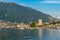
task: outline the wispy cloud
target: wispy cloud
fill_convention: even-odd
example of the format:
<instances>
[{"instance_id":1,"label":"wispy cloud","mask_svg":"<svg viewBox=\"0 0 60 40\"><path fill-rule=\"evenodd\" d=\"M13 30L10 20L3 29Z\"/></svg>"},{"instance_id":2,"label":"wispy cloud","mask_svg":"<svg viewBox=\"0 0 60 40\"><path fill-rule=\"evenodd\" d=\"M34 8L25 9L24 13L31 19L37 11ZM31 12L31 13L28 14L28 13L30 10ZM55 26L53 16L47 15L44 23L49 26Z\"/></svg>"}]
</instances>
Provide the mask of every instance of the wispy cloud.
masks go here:
<instances>
[{"instance_id":1,"label":"wispy cloud","mask_svg":"<svg viewBox=\"0 0 60 40\"><path fill-rule=\"evenodd\" d=\"M24 3L20 3L20 5L27 5Z\"/></svg>"},{"instance_id":2,"label":"wispy cloud","mask_svg":"<svg viewBox=\"0 0 60 40\"><path fill-rule=\"evenodd\" d=\"M40 1L42 2L38 2L41 3L60 3L60 1Z\"/></svg>"}]
</instances>

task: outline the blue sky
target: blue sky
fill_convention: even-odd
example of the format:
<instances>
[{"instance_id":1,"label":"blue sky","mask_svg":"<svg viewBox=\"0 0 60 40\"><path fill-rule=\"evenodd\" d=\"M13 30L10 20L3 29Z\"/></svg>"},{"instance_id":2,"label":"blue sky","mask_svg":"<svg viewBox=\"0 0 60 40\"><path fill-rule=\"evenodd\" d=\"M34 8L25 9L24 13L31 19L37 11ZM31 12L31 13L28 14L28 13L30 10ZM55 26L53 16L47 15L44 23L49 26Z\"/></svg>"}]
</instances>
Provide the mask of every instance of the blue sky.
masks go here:
<instances>
[{"instance_id":1,"label":"blue sky","mask_svg":"<svg viewBox=\"0 0 60 40\"><path fill-rule=\"evenodd\" d=\"M60 0L0 0L0 1L5 2L14 2L20 5L23 5L24 6L33 8L46 14L50 15L54 17L57 15L58 16L56 17L60 19Z\"/></svg>"}]
</instances>

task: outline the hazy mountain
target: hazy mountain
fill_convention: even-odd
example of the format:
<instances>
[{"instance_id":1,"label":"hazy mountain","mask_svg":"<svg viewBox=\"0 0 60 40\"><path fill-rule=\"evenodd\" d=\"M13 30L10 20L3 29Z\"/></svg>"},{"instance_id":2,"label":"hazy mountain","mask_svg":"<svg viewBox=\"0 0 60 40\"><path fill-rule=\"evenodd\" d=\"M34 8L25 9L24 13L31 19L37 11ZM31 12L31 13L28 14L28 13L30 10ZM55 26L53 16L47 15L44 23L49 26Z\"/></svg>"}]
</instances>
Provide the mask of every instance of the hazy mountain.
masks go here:
<instances>
[{"instance_id":1,"label":"hazy mountain","mask_svg":"<svg viewBox=\"0 0 60 40\"><path fill-rule=\"evenodd\" d=\"M0 19L2 20L14 22L25 22L26 23L34 21L37 22L40 18L44 21L43 22L51 21L52 20L56 20L56 18L52 17L49 15L43 13L34 9L27 7L22 6L15 3L6 3L0 2Z\"/></svg>"}]
</instances>

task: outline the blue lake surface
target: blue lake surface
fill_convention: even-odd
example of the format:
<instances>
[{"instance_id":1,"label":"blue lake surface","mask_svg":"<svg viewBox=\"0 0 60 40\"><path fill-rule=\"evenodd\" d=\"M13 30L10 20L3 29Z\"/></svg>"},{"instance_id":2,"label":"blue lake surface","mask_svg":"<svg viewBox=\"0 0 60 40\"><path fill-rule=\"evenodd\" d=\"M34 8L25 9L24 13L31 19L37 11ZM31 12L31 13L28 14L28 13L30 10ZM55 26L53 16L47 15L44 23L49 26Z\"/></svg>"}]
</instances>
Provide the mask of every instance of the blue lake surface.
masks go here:
<instances>
[{"instance_id":1,"label":"blue lake surface","mask_svg":"<svg viewBox=\"0 0 60 40\"><path fill-rule=\"evenodd\" d=\"M60 29L42 29L42 35L41 40L60 40Z\"/></svg>"},{"instance_id":2,"label":"blue lake surface","mask_svg":"<svg viewBox=\"0 0 60 40\"><path fill-rule=\"evenodd\" d=\"M6 28L2 28L4 29L0 29L0 40L60 40L60 29L41 29L43 28L37 29L14 29L8 28L10 29Z\"/></svg>"}]
</instances>

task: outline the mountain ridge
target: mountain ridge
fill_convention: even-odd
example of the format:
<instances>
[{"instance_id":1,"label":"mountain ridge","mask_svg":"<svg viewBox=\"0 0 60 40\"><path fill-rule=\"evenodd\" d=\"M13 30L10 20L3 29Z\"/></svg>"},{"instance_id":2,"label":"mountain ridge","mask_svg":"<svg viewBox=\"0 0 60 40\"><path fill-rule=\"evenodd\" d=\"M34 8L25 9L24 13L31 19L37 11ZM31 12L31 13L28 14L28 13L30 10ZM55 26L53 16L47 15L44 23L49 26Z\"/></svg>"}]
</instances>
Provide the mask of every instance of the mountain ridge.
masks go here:
<instances>
[{"instance_id":1,"label":"mountain ridge","mask_svg":"<svg viewBox=\"0 0 60 40\"><path fill-rule=\"evenodd\" d=\"M29 7L25 7L21 5L15 4L17 3L11 3L13 2L9 3L0 2L0 20L2 20L14 22L20 22L18 23L22 22L27 23L34 21L34 22L38 22L39 19L42 19L44 23L45 22L48 22L46 21L50 22L52 17L53 20L52 21L58 20L57 19L49 15L45 14L42 12L41 12ZM49 19L49 17L50 17L50 18Z\"/></svg>"}]
</instances>

